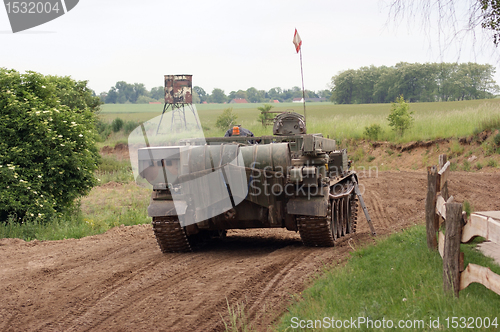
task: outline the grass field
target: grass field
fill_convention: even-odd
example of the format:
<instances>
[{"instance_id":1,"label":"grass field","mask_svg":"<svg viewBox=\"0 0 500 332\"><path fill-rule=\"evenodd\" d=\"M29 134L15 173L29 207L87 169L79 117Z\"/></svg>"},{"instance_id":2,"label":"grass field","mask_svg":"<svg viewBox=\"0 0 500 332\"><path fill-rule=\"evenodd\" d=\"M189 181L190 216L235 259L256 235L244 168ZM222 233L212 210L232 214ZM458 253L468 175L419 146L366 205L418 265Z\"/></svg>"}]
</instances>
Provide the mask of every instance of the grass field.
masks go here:
<instances>
[{"instance_id":1,"label":"grass field","mask_svg":"<svg viewBox=\"0 0 500 332\"><path fill-rule=\"evenodd\" d=\"M306 103L307 125L309 133L321 133L326 137L327 135L338 140L363 138L364 127L374 124L379 124L384 131L378 139L387 141L402 142L439 138L457 137L471 135L476 130L481 130L485 123L495 121L500 124L500 99L490 99L452 102L418 103L410 104L410 111L414 112L414 125L401 137L397 136L388 125L387 118L391 104L336 105L331 103ZM238 123L254 132L255 135L272 135L272 127L263 128L257 119L260 112L256 109L264 104L206 104L196 106L206 137L223 135L223 131L216 129L215 124L217 118L225 108L232 107L234 112L238 117ZM100 117L105 121L109 122L118 117L124 120L145 121L160 115L163 109L163 105L157 104L107 104L102 106ZM274 104L273 111L292 111L303 114L303 104L293 103Z\"/></svg>"},{"instance_id":2,"label":"grass field","mask_svg":"<svg viewBox=\"0 0 500 332\"><path fill-rule=\"evenodd\" d=\"M497 330L500 323L499 311L500 303L500 296L478 284L474 283L460 293L460 299L453 298L444 293L442 279L442 260L438 253L429 251L426 244L425 226L419 225L390 236L389 238L379 240L377 245L363 248L353 252L353 257L344 267L325 270L323 275L309 288L301 294L295 295L296 304L292 305L276 327L276 331L329 331L328 324L324 324L323 317L342 321L360 317L374 321L393 320L394 328L381 328L376 330L393 330L401 319L407 324L423 321L424 325L419 328L414 326L405 330L418 331L449 330L468 330L466 329L451 329L452 317L471 317L484 319L488 317L490 323L489 328L468 329L492 331ZM465 256L465 267L469 262L489 267L496 273L500 273L500 267L474 249L478 241L474 240L471 244L461 245L461 249ZM308 325L307 321L321 320L314 328L294 328L301 319L303 327ZM365 325L358 325L352 330L371 331L375 328ZM435 325L429 326L431 318ZM439 318L439 326L434 322ZM496 327L490 324L495 321Z\"/></svg>"},{"instance_id":3,"label":"grass field","mask_svg":"<svg viewBox=\"0 0 500 332\"><path fill-rule=\"evenodd\" d=\"M0 238L18 238L28 241L36 239L41 241L48 240L58 240L70 238L78 238L103 233L111 228L122 225L133 225L149 223L150 219L147 215L147 207L149 203L150 190L138 187L134 182L122 184L114 182L108 182L107 184L93 188L90 194L82 198L75 207L74 211L69 211L61 216L53 218L49 222L42 224L34 222L28 220L21 224L15 223L0 224Z\"/></svg>"}]
</instances>

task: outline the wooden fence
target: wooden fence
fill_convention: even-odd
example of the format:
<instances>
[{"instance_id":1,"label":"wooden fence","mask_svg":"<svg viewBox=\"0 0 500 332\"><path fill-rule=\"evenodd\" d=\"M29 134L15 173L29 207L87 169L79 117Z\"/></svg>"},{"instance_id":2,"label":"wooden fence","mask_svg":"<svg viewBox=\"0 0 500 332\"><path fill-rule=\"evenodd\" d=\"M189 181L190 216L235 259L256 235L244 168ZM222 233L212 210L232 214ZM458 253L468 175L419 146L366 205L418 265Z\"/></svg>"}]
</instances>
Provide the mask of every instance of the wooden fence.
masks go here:
<instances>
[{"instance_id":1,"label":"wooden fence","mask_svg":"<svg viewBox=\"0 0 500 332\"><path fill-rule=\"evenodd\" d=\"M436 166L428 167L428 189L426 203L426 218L427 244L430 250L438 250L443 260L443 283L445 292L451 292L458 298L459 291L466 288L469 284L474 282L482 284L489 289L500 295L500 276L494 273L488 268L469 263L464 270L464 257L460 249L460 243L467 243L477 236L481 236L495 243L500 243L500 211L480 212L472 213L468 220L461 204L454 202L453 196L449 196L448 189L448 177L450 173L450 161L446 162L446 155L440 155L439 160L439 172ZM445 233L439 230L444 222Z\"/></svg>"}]
</instances>

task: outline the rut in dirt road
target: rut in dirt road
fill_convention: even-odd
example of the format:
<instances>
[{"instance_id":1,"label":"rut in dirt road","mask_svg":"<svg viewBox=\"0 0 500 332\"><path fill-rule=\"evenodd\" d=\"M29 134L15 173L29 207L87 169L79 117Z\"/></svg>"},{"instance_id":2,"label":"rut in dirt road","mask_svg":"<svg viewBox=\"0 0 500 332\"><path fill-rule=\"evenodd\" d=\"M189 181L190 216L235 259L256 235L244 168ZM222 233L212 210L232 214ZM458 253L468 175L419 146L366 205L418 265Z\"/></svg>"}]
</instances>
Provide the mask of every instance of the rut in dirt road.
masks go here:
<instances>
[{"instance_id":1,"label":"rut in dirt road","mask_svg":"<svg viewBox=\"0 0 500 332\"><path fill-rule=\"evenodd\" d=\"M352 247L374 242L364 216L359 214L357 233L342 240L334 248L309 248L303 246L297 233L279 229L234 230L229 232L226 240L213 242L193 253L177 254L162 254L158 248L150 225L115 228L104 234L76 240L26 242L14 239L0 239L0 331L44 331L59 330L80 331L153 330L176 331L224 331L223 319L228 321L227 301L232 307L243 303L249 326L264 332L283 312L294 294L301 292L313 277L327 265L335 265L347 260ZM426 174L422 172L380 172L378 177L359 179L365 188L364 198L379 237L423 222L426 191ZM489 174L452 172L448 190L459 201L468 200L476 210L500 210L500 174Z\"/></svg>"}]
</instances>

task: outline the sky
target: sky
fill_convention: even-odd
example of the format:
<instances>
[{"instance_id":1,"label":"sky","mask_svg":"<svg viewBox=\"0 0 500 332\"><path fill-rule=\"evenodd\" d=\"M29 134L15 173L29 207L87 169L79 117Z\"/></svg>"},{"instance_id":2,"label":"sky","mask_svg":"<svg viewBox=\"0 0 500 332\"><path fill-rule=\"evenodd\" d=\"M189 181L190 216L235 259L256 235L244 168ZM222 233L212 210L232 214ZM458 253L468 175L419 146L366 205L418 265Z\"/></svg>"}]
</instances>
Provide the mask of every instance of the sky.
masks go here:
<instances>
[{"instance_id":1,"label":"sky","mask_svg":"<svg viewBox=\"0 0 500 332\"><path fill-rule=\"evenodd\" d=\"M193 74L193 84L201 87L209 93L215 88L222 88L226 93L251 87L266 91L274 87L287 89L301 85L300 58L292 43L295 27L302 38L302 58L305 88L316 91L329 88L332 77L342 71L367 66L393 66L399 62L467 62L488 63L498 68L499 51L489 42L485 43L459 40L446 47L438 41L437 32L417 18L397 23L390 19L389 1L375 0L284 1L264 0L243 1L233 0L210 1L112 0L81 0L73 9L55 20L22 32L12 33L5 7L0 9L0 67L22 71L32 70L49 75L70 76L77 80L88 80L90 87L98 94L111 88L118 80L130 83L144 83L147 89L163 85L163 74ZM500 84L500 72L493 77Z\"/></svg>"}]
</instances>

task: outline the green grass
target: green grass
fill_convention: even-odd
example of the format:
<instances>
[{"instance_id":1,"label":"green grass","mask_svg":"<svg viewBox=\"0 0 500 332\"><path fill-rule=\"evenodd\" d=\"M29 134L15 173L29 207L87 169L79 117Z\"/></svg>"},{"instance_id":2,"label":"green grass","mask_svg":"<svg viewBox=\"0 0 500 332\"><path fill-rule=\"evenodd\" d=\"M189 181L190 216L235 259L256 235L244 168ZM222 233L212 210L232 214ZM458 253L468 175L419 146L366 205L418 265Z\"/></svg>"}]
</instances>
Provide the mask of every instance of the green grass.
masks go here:
<instances>
[{"instance_id":1,"label":"green grass","mask_svg":"<svg viewBox=\"0 0 500 332\"><path fill-rule=\"evenodd\" d=\"M102 233L113 227L124 225L132 225L149 223L150 219L147 215L147 207L149 203L150 190L138 187L134 182L121 185L117 184L111 187L103 186L95 187L89 195L82 198L80 203L75 206L74 210L70 211L43 224L27 220L21 224L10 222L4 224L0 223L0 238L19 238L27 241L36 240L58 240L70 238L79 238Z\"/></svg>"},{"instance_id":2,"label":"green grass","mask_svg":"<svg viewBox=\"0 0 500 332\"><path fill-rule=\"evenodd\" d=\"M456 299L444 293L442 279L442 260L437 252L432 252L427 249L425 227L420 225L408 229L381 240L374 246L368 246L352 253L353 258L343 267L327 270L312 286L302 293L293 296L296 300L275 328L279 331L309 331L313 329L291 329L292 318L296 317L300 320L313 320L331 317L342 320L360 317L369 318L373 320L392 320L396 323L400 320L422 320L427 324L425 328L411 330L420 331L434 330L428 326L428 320L440 318L441 329L445 325L445 317L488 317L492 319L499 316L500 296L478 284L472 284L466 289L460 292L460 298ZM496 273L500 273L500 267L474 249L476 242L461 247L465 255L465 264L470 262L489 267ZM315 329L315 331L325 331L330 329ZM360 327L361 331L373 330Z\"/></svg>"},{"instance_id":3,"label":"green grass","mask_svg":"<svg viewBox=\"0 0 500 332\"><path fill-rule=\"evenodd\" d=\"M100 186L101 185L111 182L125 183L130 182L134 180L132 172L132 168L129 159L122 160L118 160L112 156L103 156L99 168L96 173Z\"/></svg>"},{"instance_id":4,"label":"green grass","mask_svg":"<svg viewBox=\"0 0 500 332\"><path fill-rule=\"evenodd\" d=\"M398 137L388 125L387 117L390 110L390 104L337 105L330 103L306 103L308 133L321 133L325 136L341 140L354 138L355 139L363 138L364 128L374 124L380 124L382 132L379 136L379 140L385 140L402 143L411 141L450 137L458 137L471 135L476 131L500 126L500 99L451 102L419 103L410 104L410 110L414 112L415 121L413 126L407 131L403 137ZM260 112L257 108L264 104L207 104L196 105L202 126L210 129L205 131L205 136L222 136L224 132L215 128L216 119L222 112L226 108L232 107L238 118L237 122L252 131L257 135L272 135L272 127L263 128L258 119ZM163 105L135 104L107 104L102 106L101 119L110 122L118 116L126 121L144 121L160 115L163 109ZM303 104L291 103L274 104L273 111L293 111L303 114Z\"/></svg>"}]
</instances>

